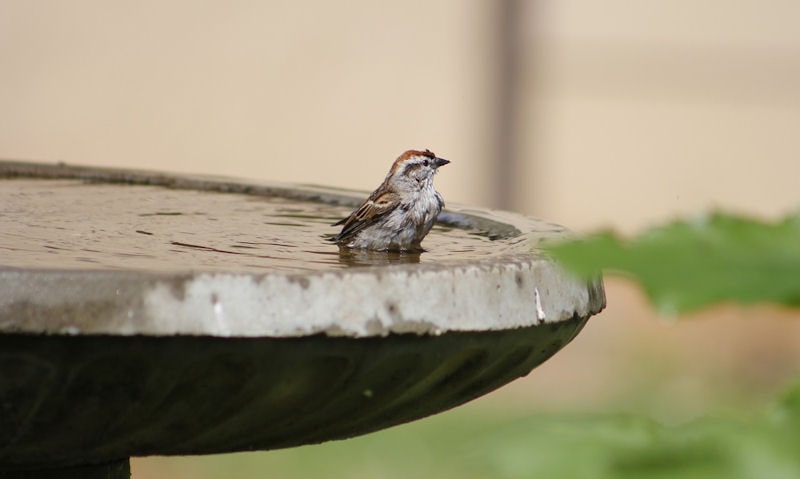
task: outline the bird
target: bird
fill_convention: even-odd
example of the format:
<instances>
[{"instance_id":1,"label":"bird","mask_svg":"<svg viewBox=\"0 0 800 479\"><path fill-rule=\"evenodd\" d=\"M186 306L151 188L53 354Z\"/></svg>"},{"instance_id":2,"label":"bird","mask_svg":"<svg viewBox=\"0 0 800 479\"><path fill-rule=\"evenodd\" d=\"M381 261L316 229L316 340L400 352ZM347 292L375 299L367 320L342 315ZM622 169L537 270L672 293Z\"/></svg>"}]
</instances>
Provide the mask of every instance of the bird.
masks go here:
<instances>
[{"instance_id":1,"label":"bird","mask_svg":"<svg viewBox=\"0 0 800 479\"><path fill-rule=\"evenodd\" d=\"M445 204L440 193L436 191L433 185L433 178L439 168L451 162L426 149L405 151L393 163L383 182L369 196L365 201L348 216L331 226L343 225L340 233L330 239L341 247L365 250L411 252L422 251L421 242L430 230Z\"/></svg>"}]
</instances>

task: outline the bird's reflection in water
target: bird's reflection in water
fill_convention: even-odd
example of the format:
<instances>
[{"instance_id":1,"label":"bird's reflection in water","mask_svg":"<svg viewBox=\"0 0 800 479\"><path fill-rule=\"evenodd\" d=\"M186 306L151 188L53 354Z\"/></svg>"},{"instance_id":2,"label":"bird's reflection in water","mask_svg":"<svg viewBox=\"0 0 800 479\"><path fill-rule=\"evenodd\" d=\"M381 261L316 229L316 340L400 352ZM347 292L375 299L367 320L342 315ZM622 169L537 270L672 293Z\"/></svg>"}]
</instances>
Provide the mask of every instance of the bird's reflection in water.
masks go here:
<instances>
[{"instance_id":1,"label":"bird's reflection in water","mask_svg":"<svg viewBox=\"0 0 800 479\"><path fill-rule=\"evenodd\" d=\"M358 249L352 249L345 247L339 247L339 262L345 266L352 267L377 266L395 264L413 264L420 263L420 257L423 250L417 251L404 252L394 251L377 251Z\"/></svg>"}]
</instances>

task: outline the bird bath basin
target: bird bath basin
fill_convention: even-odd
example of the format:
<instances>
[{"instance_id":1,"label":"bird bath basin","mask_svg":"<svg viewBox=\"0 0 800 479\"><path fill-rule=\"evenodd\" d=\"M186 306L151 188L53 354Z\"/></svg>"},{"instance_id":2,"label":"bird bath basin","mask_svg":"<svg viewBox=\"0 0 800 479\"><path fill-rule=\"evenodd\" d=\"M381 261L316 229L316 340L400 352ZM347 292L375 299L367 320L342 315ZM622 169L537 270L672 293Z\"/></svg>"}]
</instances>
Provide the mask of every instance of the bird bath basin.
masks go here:
<instances>
[{"instance_id":1,"label":"bird bath basin","mask_svg":"<svg viewBox=\"0 0 800 479\"><path fill-rule=\"evenodd\" d=\"M509 213L451 207L423 243L423 254L397 254L341 251L322 237L337 231L329 226L364 198L363 194L318 187L291 186L184 175L0 161L0 477L127 477L129 456L202 454L282 448L354 436L427 416L469 401L530 372L569 342L606 303L601 282L577 281L535 250L539 241L568 234L562 227Z\"/></svg>"}]
</instances>

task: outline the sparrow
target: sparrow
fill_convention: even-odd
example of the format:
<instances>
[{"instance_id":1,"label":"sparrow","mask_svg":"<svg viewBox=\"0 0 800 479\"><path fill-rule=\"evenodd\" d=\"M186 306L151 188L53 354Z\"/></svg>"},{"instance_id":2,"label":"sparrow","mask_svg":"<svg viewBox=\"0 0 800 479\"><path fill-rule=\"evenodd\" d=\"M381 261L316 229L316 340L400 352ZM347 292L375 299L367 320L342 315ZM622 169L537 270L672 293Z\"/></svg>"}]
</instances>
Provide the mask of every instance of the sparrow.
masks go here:
<instances>
[{"instance_id":1,"label":"sparrow","mask_svg":"<svg viewBox=\"0 0 800 479\"><path fill-rule=\"evenodd\" d=\"M433 178L439 167L450 163L427 149L423 151L413 150L406 151L396 159L381 185L356 209L347 217L333 224L333 226L343 225L341 232L330 240L346 248L385 251L422 251L420 243L430 230L444 205L443 197L434 189Z\"/></svg>"}]
</instances>

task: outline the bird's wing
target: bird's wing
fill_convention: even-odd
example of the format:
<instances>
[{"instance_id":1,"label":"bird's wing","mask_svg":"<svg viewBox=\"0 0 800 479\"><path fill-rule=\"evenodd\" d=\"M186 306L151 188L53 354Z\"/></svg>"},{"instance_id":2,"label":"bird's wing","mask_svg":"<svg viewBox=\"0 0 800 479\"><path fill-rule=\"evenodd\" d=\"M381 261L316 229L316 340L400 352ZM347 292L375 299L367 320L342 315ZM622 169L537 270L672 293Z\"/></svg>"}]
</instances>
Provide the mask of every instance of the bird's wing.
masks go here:
<instances>
[{"instance_id":1,"label":"bird's wing","mask_svg":"<svg viewBox=\"0 0 800 479\"><path fill-rule=\"evenodd\" d=\"M337 242L351 238L360 231L369 226L375 223L382 217L397 208L400 203L400 197L396 192L390 191L386 191L379 194L373 194L357 209L347 217L334 224L334 226L340 225L344 225L341 232L332 240Z\"/></svg>"}]
</instances>

